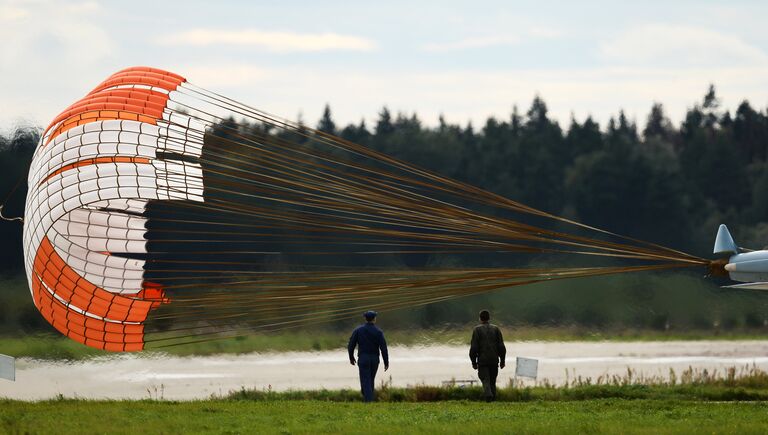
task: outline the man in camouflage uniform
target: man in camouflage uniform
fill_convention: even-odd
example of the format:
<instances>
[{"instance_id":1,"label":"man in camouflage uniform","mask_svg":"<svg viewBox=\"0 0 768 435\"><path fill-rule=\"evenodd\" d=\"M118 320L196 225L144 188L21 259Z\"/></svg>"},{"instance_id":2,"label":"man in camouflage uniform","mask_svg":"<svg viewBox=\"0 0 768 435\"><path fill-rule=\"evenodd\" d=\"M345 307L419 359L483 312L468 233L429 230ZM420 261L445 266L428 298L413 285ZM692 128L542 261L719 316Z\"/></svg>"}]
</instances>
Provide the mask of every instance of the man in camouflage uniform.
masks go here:
<instances>
[{"instance_id":1,"label":"man in camouflage uniform","mask_svg":"<svg viewBox=\"0 0 768 435\"><path fill-rule=\"evenodd\" d=\"M489 323L490 317L489 311L483 310L479 315L481 323L474 328L471 343L469 354L472 363L472 367L478 371L478 375L483 385L485 399L489 402L495 400L496 396L496 381L499 368L503 369L505 366L505 360L506 350L500 329L496 326Z\"/></svg>"}]
</instances>

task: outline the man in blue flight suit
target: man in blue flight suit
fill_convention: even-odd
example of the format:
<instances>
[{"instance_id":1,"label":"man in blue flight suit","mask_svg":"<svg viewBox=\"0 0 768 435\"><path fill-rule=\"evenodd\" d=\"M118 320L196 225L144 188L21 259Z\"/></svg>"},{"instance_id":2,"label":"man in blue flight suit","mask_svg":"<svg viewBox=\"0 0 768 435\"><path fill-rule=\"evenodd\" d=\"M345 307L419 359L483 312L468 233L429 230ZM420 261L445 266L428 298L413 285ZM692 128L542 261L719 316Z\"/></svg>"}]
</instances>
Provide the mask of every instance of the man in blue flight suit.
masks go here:
<instances>
[{"instance_id":1,"label":"man in blue flight suit","mask_svg":"<svg viewBox=\"0 0 768 435\"><path fill-rule=\"evenodd\" d=\"M374 311L368 311L363 315L366 320L366 323L356 328L351 335L348 346L349 361L351 365L358 364L361 389L365 402L372 402L374 399L374 385L375 377L379 364L379 351L384 362L384 368L387 372L389 365L388 351L385 338L382 330L375 326L377 313ZM354 351L356 346L358 349L358 358L356 362L354 356Z\"/></svg>"}]
</instances>

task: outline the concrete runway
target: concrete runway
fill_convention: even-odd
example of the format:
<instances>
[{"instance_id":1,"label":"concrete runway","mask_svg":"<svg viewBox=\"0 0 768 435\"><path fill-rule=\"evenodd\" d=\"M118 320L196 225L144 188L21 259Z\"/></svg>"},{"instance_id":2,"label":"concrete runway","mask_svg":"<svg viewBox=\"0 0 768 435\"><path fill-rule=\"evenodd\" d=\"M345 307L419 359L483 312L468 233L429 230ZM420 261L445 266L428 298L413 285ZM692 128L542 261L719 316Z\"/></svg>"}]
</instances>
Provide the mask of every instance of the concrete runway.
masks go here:
<instances>
[{"instance_id":1,"label":"concrete runway","mask_svg":"<svg viewBox=\"0 0 768 435\"><path fill-rule=\"evenodd\" d=\"M66 397L123 399L163 398L177 400L203 399L215 395L223 395L240 387L278 390L358 388L357 369L349 365L345 349L336 351L271 353L198 357L145 356L128 354L71 363L52 362L23 359L17 360L16 383L0 379L0 397L27 400L49 399L61 394ZM768 372L768 341L672 341L666 342L508 342L508 367L499 373L499 385L505 385L514 374L516 356L539 359L538 380L560 384L576 376L595 378L602 375L626 375L628 368L642 375L667 377L671 368L678 374L689 367L722 371L730 366L739 368L754 365ZM394 347L390 349L391 367L385 374L380 366L377 384L386 379L396 386L423 384L437 385L452 379L477 379L467 356L468 348L461 346L426 346L422 347Z\"/></svg>"}]
</instances>

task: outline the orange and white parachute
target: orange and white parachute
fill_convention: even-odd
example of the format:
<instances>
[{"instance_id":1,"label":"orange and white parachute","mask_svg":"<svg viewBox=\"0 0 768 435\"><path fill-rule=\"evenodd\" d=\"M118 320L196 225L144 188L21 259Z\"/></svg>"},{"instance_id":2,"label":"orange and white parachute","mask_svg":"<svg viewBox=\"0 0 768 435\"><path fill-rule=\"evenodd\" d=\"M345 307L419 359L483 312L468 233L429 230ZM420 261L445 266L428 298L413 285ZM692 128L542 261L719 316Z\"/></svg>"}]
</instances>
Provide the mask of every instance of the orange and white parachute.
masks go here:
<instances>
[{"instance_id":1,"label":"orange and white parachute","mask_svg":"<svg viewBox=\"0 0 768 435\"><path fill-rule=\"evenodd\" d=\"M143 324L151 310L164 300L162 288L144 279L144 261L112 255L116 253L146 253L146 218L141 216L149 200L178 200L203 201L203 180L200 165L180 160L158 158L158 154L168 150L179 155L200 156L201 147L191 142L191 138L201 139L205 124L169 108L169 98L186 81L182 76L151 68L129 68L114 74L60 114L46 129L34 156L28 179L29 191L26 203L24 237L26 267L33 298L42 315L57 329L71 338L90 346L116 351L137 350L143 347L144 335Z\"/></svg>"},{"instance_id":2,"label":"orange and white parachute","mask_svg":"<svg viewBox=\"0 0 768 435\"><path fill-rule=\"evenodd\" d=\"M706 261L674 250L628 239L563 219L416 167L360 145L283 119L190 84L179 75L152 68L136 67L118 71L56 117L44 132L30 168L24 227L25 264L33 300L43 317L61 333L88 346L114 351L137 351L153 343L164 345L281 329L358 316L364 310L412 307L537 281L633 271L702 265ZM481 267L484 258L524 265L519 256L532 253L621 257L644 264L618 267L536 268ZM596 238L556 231L547 222L597 234Z\"/></svg>"}]
</instances>

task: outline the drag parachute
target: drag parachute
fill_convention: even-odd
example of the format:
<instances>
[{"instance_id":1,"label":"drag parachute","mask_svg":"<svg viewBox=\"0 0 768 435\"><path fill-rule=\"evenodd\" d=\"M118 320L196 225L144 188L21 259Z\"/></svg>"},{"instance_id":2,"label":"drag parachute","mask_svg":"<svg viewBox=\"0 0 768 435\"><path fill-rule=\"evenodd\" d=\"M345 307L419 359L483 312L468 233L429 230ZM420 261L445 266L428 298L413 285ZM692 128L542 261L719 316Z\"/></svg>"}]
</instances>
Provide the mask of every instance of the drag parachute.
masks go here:
<instances>
[{"instance_id":1,"label":"drag parachute","mask_svg":"<svg viewBox=\"0 0 768 435\"><path fill-rule=\"evenodd\" d=\"M188 83L184 77L154 68L134 67L115 73L56 117L44 131L30 168L24 227L25 264L34 303L48 322L66 336L92 347L114 351L127 351L281 329L356 316L364 309L389 309L411 307L543 280L703 265L707 261L672 249L625 238L558 217L422 169L367 148L277 117ZM521 255L583 255L595 258L618 257L634 264L618 266L554 268L484 267L491 254L498 264L521 264ZM563 231L564 226L592 234L588 237Z\"/></svg>"}]
</instances>

